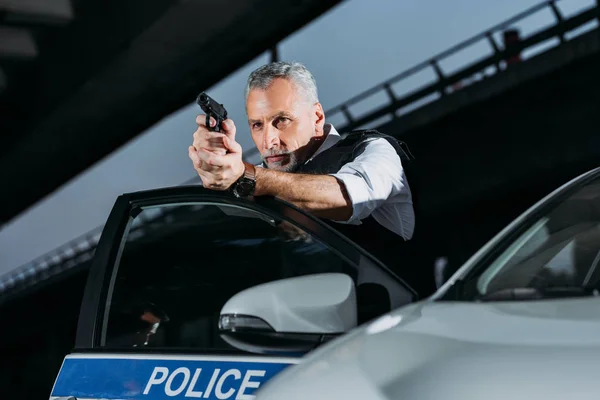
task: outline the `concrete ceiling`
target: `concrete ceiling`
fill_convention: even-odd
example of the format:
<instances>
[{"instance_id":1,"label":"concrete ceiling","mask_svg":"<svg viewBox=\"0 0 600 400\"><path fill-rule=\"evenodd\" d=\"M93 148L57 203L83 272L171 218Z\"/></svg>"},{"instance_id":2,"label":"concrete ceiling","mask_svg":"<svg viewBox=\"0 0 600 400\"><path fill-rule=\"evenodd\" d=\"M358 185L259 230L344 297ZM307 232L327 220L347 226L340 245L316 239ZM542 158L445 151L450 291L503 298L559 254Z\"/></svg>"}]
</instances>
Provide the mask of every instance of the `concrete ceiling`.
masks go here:
<instances>
[{"instance_id":1,"label":"concrete ceiling","mask_svg":"<svg viewBox=\"0 0 600 400\"><path fill-rule=\"evenodd\" d=\"M24 0L0 0L0 182L2 189L0 200L0 225L8 221L108 154L132 139L166 115L192 102L200 91L208 88L309 22L338 4L343 0Z\"/></svg>"}]
</instances>

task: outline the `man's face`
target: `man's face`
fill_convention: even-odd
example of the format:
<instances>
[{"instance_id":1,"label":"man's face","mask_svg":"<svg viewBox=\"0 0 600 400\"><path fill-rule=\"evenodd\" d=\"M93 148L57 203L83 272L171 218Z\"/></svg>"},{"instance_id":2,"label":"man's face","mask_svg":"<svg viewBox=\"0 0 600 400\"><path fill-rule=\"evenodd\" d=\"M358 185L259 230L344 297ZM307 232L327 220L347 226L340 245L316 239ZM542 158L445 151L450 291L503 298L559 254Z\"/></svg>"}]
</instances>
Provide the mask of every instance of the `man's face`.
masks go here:
<instances>
[{"instance_id":1,"label":"man's face","mask_svg":"<svg viewBox=\"0 0 600 400\"><path fill-rule=\"evenodd\" d=\"M293 172L310 156L316 143L323 137L324 114L320 103L310 104L293 82L286 79L276 78L266 90L254 89L249 92L246 107L251 134L254 142L268 168L288 172Z\"/></svg>"}]
</instances>

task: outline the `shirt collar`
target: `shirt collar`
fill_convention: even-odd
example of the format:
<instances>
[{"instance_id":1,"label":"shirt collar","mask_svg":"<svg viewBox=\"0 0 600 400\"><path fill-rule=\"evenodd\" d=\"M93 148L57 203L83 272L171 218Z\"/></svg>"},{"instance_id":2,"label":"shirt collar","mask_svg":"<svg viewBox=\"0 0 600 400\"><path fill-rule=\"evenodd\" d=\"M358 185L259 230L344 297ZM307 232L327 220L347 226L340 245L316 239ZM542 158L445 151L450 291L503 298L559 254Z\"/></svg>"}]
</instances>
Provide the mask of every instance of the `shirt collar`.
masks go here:
<instances>
[{"instance_id":1,"label":"shirt collar","mask_svg":"<svg viewBox=\"0 0 600 400\"><path fill-rule=\"evenodd\" d=\"M332 124L326 123L324 126L324 134L327 136L323 142L315 152L307 161L308 162L324 151L330 148L342 139L340 135Z\"/></svg>"}]
</instances>

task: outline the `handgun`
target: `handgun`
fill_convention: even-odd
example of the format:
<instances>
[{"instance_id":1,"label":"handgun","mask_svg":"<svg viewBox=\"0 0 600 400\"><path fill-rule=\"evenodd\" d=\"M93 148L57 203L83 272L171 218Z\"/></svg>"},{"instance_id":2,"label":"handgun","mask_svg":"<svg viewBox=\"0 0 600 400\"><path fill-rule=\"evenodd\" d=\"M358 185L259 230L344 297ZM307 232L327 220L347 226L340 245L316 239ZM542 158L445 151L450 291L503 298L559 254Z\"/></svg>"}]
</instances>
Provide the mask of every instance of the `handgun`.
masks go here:
<instances>
[{"instance_id":1,"label":"handgun","mask_svg":"<svg viewBox=\"0 0 600 400\"><path fill-rule=\"evenodd\" d=\"M197 103L206 114L206 127L210 130L218 132L221 132L222 122L227 119L227 111L222 104L220 104L204 92L203 92L198 95L197 99ZM210 119L211 115L216 121L215 128L211 128L210 123Z\"/></svg>"}]
</instances>

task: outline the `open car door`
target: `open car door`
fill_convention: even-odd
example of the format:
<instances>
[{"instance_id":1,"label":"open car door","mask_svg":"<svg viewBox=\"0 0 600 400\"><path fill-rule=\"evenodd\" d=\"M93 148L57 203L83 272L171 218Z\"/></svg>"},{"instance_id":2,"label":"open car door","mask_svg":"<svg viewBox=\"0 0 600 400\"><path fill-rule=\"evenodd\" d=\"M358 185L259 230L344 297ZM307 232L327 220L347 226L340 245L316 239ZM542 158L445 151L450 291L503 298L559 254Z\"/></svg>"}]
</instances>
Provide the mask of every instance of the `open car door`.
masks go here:
<instances>
[{"instance_id":1,"label":"open car door","mask_svg":"<svg viewBox=\"0 0 600 400\"><path fill-rule=\"evenodd\" d=\"M224 328L221 313L228 301L243 291L269 282L321 274L350 277L356 299L352 302L355 326L415 300L416 294L379 262L326 224L288 204L275 199L244 200L195 186L170 188L123 195L118 198L107 221L97 248L83 298L75 347L65 358L51 394L51 399L161 399L168 398L251 399L259 386L321 344L316 342L295 351L266 352L234 344L231 326ZM305 293L296 304L310 311L310 302L302 305L303 298L313 298L319 293ZM264 341L282 339L279 334L271 332ZM281 308L276 300L264 307ZM339 331L326 336L333 337L345 332ZM228 321L237 315L227 315Z\"/></svg>"}]
</instances>

